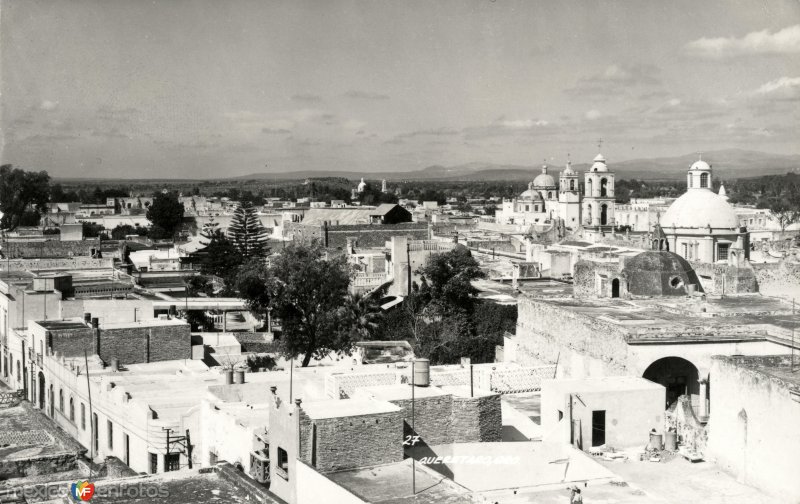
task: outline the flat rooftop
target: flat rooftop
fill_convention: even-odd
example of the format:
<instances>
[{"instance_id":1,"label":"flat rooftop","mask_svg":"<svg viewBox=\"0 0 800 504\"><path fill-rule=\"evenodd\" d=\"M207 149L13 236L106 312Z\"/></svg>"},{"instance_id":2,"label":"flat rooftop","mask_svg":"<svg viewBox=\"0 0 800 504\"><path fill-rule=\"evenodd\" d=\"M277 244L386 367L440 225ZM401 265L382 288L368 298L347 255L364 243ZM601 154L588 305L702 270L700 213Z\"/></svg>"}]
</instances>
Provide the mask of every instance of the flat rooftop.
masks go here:
<instances>
[{"instance_id":1,"label":"flat rooftop","mask_svg":"<svg viewBox=\"0 0 800 504\"><path fill-rule=\"evenodd\" d=\"M359 387L356 392L355 398L370 398L381 401L408 400L410 401L412 397L412 385L408 384L394 384L394 385ZM432 386L425 387L415 386L413 389L413 394L416 399L445 396L449 394L438 387Z\"/></svg>"},{"instance_id":2,"label":"flat rooftop","mask_svg":"<svg viewBox=\"0 0 800 504\"><path fill-rule=\"evenodd\" d=\"M663 390L663 386L646 379L634 376L611 376L611 377L576 379L561 379L543 380L542 387L549 386L563 392L584 393L591 393L621 391Z\"/></svg>"},{"instance_id":3,"label":"flat rooftop","mask_svg":"<svg viewBox=\"0 0 800 504\"><path fill-rule=\"evenodd\" d=\"M400 411L399 407L389 402L370 399L331 399L333 400L313 401L301 405L304 412L312 419L320 419L370 415L395 412Z\"/></svg>"},{"instance_id":4,"label":"flat rooftop","mask_svg":"<svg viewBox=\"0 0 800 504\"><path fill-rule=\"evenodd\" d=\"M736 365L767 376L776 379L798 394L800 394L800 357L795 358L794 366L792 366L792 355L774 355L772 356L713 356L714 359Z\"/></svg>"},{"instance_id":5,"label":"flat rooftop","mask_svg":"<svg viewBox=\"0 0 800 504\"><path fill-rule=\"evenodd\" d=\"M16 460L26 460L69 453L74 455L86 450L59 428L39 410L23 401L20 405L0 408L0 460L8 462Z\"/></svg>"},{"instance_id":6,"label":"flat rooftop","mask_svg":"<svg viewBox=\"0 0 800 504\"><path fill-rule=\"evenodd\" d=\"M768 335L787 339L791 326L800 326L800 314L792 315L791 304L779 298L769 297L757 294L720 297L707 296L705 301L698 297L657 298L628 300L607 298L595 299L530 299L531 302L542 302L581 315L597 319L619 326L629 343L670 340L702 340L715 339L752 340L763 339Z\"/></svg>"},{"instance_id":7,"label":"flat rooftop","mask_svg":"<svg viewBox=\"0 0 800 504\"><path fill-rule=\"evenodd\" d=\"M408 459L397 463L324 474L328 478L357 496L366 502L377 504L461 504L471 501L471 493L450 481L443 476L419 464L415 464L412 472L412 459Z\"/></svg>"}]
</instances>

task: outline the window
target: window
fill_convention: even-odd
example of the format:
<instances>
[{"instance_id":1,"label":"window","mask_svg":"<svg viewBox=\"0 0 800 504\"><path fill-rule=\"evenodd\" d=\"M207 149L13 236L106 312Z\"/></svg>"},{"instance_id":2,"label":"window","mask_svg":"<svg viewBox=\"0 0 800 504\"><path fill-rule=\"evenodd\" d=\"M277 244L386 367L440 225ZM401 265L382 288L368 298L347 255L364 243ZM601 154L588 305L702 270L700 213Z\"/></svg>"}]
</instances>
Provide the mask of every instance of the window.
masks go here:
<instances>
[{"instance_id":1,"label":"window","mask_svg":"<svg viewBox=\"0 0 800 504\"><path fill-rule=\"evenodd\" d=\"M276 473L283 478L288 480L289 475L288 472L288 454L283 448L277 447L277 460Z\"/></svg>"},{"instance_id":2,"label":"window","mask_svg":"<svg viewBox=\"0 0 800 504\"><path fill-rule=\"evenodd\" d=\"M85 404L81 402L81 426L82 430L86 431L86 411Z\"/></svg>"},{"instance_id":3,"label":"window","mask_svg":"<svg viewBox=\"0 0 800 504\"><path fill-rule=\"evenodd\" d=\"M59 409L63 414L64 410L64 396L63 389L59 389Z\"/></svg>"},{"instance_id":4,"label":"window","mask_svg":"<svg viewBox=\"0 0 800 504\"><path fill-rule=\"evenodd\" d=\"M129 437L127 433L123 433L124 453L124 461L126 465L130 466L130 442Z\"/></svg>"},{"instance_id":5,"label":"window","mask_svg":"<svg viewBox=\"0 0 800 504\"><path fill-rule=\"evenodd\" d=\"M702 173L700 177L700 187L703 188L708 188L709 186L709 174L707 173Z\"/></svg>"},{"instance_id":6,"label":"window","mask_svg":"<svg viewBox=\"0 0 800 504\"><path fill-rule=\"evenodd\" d=\"M69 402L69 420L73 422L75 421L75 415L74 400L71 396Z\"/></svg>"},{"instance_id":7,"label":"window","mask_svg":"<svg viewBox=\"0 0 800 504\"><path fill-rule=\"evenodd\" d=\"M720 243L719 245L718 243L718 255L717 260L719 261L726 260L728 259L728 255L729 249L730 244L724 244Z\"/></svg>"},{"instance_id":8,"label":"window","mask_svg":"<svg viewBox=\"0 0 800 504\"><path fill-rule=\"evenodd\" d=\"M157 473L158 465L158 459L157 454L151 453L149 453L149 466L150 472L151 474L155 474Z\"/></svg>"},{"instance_id":9,"label":"window","mask_svg":"<svg viewBox=\"0 0 800 504\"><path fill-rule=\"evenodd\" d=\"M108 446L109 450L113 450L113 424L109 419L107 422Z\"/></svg>"},{"instance_id":10,"label":"window","mask_svg":"<svg viewBox=\"0 0 800 504\"><path fill-rule=\"evenodd\" d=\"M99 425L98 416L95 412L92 415L92 422L93 446L95 455L99 453Z\"/></svg>"}]
</instances>

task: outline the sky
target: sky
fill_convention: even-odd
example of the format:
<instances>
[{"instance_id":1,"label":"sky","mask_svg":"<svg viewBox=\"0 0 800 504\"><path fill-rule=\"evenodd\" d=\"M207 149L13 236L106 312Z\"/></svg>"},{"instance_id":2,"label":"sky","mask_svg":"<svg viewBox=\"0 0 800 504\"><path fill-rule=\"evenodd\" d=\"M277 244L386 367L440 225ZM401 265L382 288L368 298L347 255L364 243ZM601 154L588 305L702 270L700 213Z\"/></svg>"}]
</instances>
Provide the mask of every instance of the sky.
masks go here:
<instances>
[{"instance_id":1,"label":"sky","mask_svg":"<svg viewBox=\"0 0 800 504\"><path fill-rule=\"evenodd\" d=\"M543 163L588 162L598 151L598 139L612 170L614 161L735 148L785 154L800 154L800 1L678 1L505 0L369 1L167 0L0 0L0 160L28 170L46 170L54 177L207 178L302 170L346 170L396 172L474 162L531 166Z\"/></svg>"}]
</instances>

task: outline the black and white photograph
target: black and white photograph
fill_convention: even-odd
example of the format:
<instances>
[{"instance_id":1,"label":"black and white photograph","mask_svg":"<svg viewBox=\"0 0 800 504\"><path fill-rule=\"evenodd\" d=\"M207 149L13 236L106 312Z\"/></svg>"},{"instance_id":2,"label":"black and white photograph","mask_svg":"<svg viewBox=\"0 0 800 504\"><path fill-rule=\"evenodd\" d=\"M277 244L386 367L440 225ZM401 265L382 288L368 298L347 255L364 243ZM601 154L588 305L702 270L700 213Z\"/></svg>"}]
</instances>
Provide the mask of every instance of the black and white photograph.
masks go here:
<instances>
[{"instance_id":1,"label":"black and white photograph","mask_svg":"<svg viewBox=\"0 0 800 504\"><path fill-rule=\"evenodd\" d=\"M800 504L800 0L0 0L0 504L143 503L193 504Z\"/></svg>"}]
</instances>

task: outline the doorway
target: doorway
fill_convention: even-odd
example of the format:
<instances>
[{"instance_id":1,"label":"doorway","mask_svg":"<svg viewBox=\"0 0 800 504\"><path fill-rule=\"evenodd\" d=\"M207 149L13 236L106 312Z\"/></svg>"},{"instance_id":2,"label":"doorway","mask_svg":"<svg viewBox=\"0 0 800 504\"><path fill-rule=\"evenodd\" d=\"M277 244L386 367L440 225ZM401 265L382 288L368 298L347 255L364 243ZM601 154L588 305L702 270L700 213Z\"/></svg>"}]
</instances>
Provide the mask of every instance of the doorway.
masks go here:
<instances>
[{"instance_id":1,"label":"doorway","mask_svg":"<svg viewBox=\"0 0 800 504\"><path fill-rule=\"evenodd\" d=\"M44 410L45 406L45 398L46 400L45 391L46 390L45 383L45 379L43 373L39 372L38 375L39 388L38 393L38 401L39 409Z\"/></svg>"},{"instance_id":2,"label":"doorway","mask_svg":"<svg viewBox=\"0 0 800 504\"><path fill-rule=\"evenodd\" d=\"M606 441L606 410L596 410L592 412L592 447L604 445Z\"/></svg>"},{"instance_id":3,"label":"doorway","mask_svg":"<svg viewBox=\"0 0 800 504\"><path fill-rule=\"evenodd\" d=\"M611 297L614 298L618 298L620 295L620 281L618 278L614 278L612 282L612 288Z\"/></svg>"}]
</instances>

